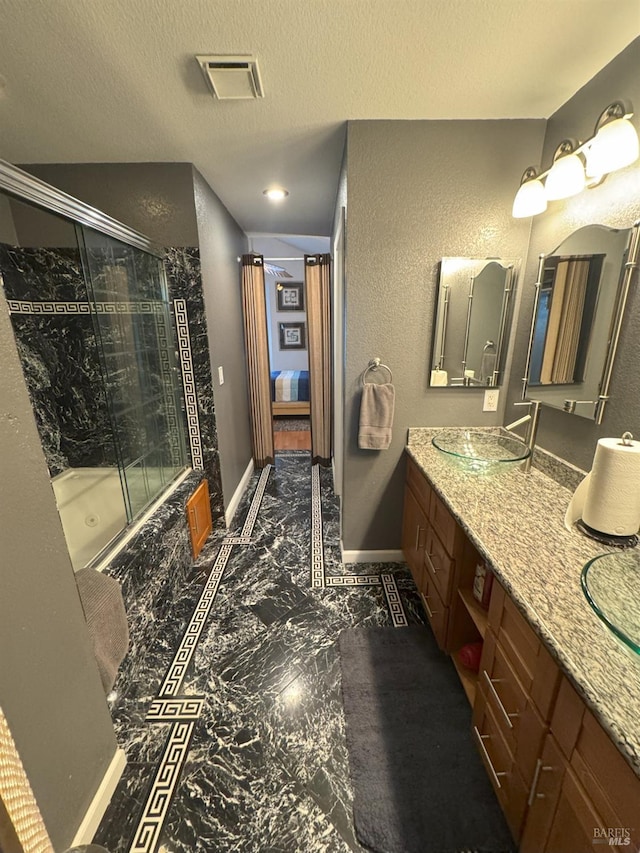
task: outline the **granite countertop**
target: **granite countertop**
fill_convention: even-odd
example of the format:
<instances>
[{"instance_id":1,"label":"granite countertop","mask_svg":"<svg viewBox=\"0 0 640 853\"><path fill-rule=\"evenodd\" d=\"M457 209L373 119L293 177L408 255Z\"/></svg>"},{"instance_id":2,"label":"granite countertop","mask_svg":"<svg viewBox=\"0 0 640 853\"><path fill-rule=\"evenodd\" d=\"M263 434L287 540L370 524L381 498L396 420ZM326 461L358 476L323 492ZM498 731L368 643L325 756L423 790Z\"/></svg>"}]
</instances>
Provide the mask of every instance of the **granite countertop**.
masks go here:
<instances>
[{"instance_id":1,"label":"granite countertop","mask_svg":"<svg viewBox=\"0 0 640 853\"><path fill-rule=\"evenodd\" d=\"M422 470L546 646L640 778L640 658L618 641L591 609L581 589L580 576L584 564L595 556L612 550L564 527L564 516L573 491L533 466L527 475L517 468L505 473L484 477L465 473L430 444L435 429L409 429L407 451ZM568 482L574 487L576 470L568 470Z\"/></svg>"}]
</instances>

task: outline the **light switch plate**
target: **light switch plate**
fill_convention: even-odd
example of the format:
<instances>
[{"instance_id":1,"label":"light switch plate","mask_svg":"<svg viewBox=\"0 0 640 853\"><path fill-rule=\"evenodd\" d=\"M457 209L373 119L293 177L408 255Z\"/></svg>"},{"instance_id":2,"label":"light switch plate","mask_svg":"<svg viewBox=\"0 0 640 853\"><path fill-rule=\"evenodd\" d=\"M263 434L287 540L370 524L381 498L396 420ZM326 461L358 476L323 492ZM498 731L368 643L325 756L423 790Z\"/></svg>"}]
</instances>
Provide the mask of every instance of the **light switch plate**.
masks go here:
<instances>
[{"instance_id":1,"label":"light switch plate","mask_svg":"<svg viewBox=\"0 0 640 853\"><path fill-rule=\"evenodd\" d=\"M499 390L497 389L487 389L484 393L483 412L494 412L498 410Z\"/></svg>"},{"instance_id":2,"label":"light switch plate","mask_svg":"<svg viewBox=\"0 0 640 853\"><path fill-rule=\"evenodd\" d=\"M224 378L223 367L219 365L218 370L218 376L219 384L220 386L224 384Z\"/></svg>"}]
</instances>

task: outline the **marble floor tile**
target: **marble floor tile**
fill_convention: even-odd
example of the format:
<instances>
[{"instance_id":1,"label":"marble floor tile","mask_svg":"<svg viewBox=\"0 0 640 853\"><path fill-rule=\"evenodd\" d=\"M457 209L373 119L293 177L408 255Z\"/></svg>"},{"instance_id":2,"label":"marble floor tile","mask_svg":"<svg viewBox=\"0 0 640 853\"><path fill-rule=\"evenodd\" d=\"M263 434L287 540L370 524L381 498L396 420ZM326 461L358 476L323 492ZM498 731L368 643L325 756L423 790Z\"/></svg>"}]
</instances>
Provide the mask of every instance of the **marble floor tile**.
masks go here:
<instances>
[{"instance_id":1,"label":"marble floor tile","mask_svg":"<svg viewBox=\"0 0 640 853\"><path fill-rule=\"evenodd\" d=\"M340 561L338 500L333 492L330 468L315 473L320 484L325 586L311 586L312 469L308 452L277 453L275 464L265 472L255 471L228 531L217 530L187 574L184 586L171 592L172 600L154 604L154 612L162 614L153 640L146 644L144 660L136 661L134 683L123 669L111 707L119 743L126 751L129 763L95 838L113 853L128 851L160 783L154 780L170 746L172 726L146 719L151 704L166 686L165 675L173 670L215 566L224 550L223 570L175 695L178 704L183 697L203 697L173 785L167 789L162 817L158 817L152 842L135 850L156 853L239 851L285 853L337 853L362 850L355 839L351 810L352 794L345 737L338 641L341 630L354 626L394 625L380 575L390 575L408 624L424 622L419 596L407 567L403 563L343 565Z\"/></svg>"}]
</instances>

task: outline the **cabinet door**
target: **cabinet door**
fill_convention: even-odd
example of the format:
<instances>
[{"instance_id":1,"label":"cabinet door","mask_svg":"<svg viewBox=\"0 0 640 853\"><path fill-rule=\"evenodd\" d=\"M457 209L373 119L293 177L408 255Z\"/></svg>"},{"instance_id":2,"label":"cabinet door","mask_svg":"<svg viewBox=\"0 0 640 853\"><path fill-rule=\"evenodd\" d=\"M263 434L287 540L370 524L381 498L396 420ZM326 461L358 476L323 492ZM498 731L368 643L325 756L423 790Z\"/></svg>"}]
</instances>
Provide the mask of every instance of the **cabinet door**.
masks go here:
<instances>
[{"instance_id":1,"label":"cabinet door","mask_svg":"<svg viewBox=\"0 0 640 853\"><path fill-rule=\"evenodd\" d=\"M412 573L416 585L420 591L423 584L424 562L424 551L427 529L427 523L426 516L410 488L406 485L405 490L402 542L402 547L406 561Z\"/></svg>"},{"instance_id":2,"label":"cabinet door","mask_svg":"<svg viewBox=\"0 0 640 853\"><path fill-rule=\"evenodd\" d=\"M635 849L626 833L631 831L632 827L606 826L586 793L577 781L572 771L568 769L564 776L559 798L546 845L542 850L547 853L593 853L594 845L603 845L610 849L622 851ZM616 837L616 829L621 831L618 843L612 843L610 836Z\"/></svg>"},{"instance_id":3,"label":"cabinet door","mask_svg":"<svg viewBox=\"0 0 640 853\"><path fill-rule=\"evenodd\" d=\"M567 765L559 747L552 735L548 733L542 753L537 762L528 798L528 810L519 853L539 853L545 849L559 797Z\"/></svg>"},{"instance_id":4,"label":"cabinet door","mask_svg":"<svg viewBox=\"0 0 640 853\"><path fill-rule=\"evenodd\" d=\"M450 651L447 647L447 634L449 615L449 608L445 606L440 597L436 587L428 572L425 570L422 588L420 590L422 601L431 627L439 647L446 651Z\"/></svg>"}]
</instances>

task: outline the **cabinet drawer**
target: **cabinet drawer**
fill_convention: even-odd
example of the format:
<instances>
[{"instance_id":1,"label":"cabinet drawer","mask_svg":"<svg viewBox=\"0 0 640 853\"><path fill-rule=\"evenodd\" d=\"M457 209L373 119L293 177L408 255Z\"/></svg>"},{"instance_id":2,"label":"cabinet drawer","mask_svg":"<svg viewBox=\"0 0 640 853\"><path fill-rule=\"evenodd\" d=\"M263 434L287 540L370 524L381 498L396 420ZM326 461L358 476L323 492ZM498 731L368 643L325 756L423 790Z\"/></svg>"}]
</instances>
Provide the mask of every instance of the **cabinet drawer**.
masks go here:
<instances>
[{"instance_id":1,"label":"cabinet drawer","mask_svg":"<svg viewBox=\"0 0 640 853\"><path fill-rule=\"evenodd\" d=\"M432 488L414 461L409 456L407 460L406 480L408 484L413 491L425 514L428 516L430 512L430 504L432 492Z\"/></svg>"},{"instance_id":2,"label":"cabinet drawer","mask_svg":"<svg viewBox=\"0 0 640 853\"><path fill-rule=\"evenodd\" d=\"M499 725L483 691L479 690L476 695L473 718L473 735L479 752L497 796L514 839L518 842L527 805L527 788L518 771L514 757L503 737Z\"/></svg>"},{"instance_id":3,"label":"cabinet drawer","mask_svg":"<svg viewBox=\"0 0 640 853\"><path fill-rule=\"evenodd\" d=\"M508 659L492 631L488 630L485 637L479 675L480 686L487 697L504 738L516 760L520 773L528 786L532 781L538 756L548 727L539 716L530 698L521 685Z\"/></svg>"},{"instance_id":4,"label":"cabinet drawer","mask_svg":"<svg viewBox=\"0 0 640 853\"><path fill-rule=\"evenodd\" d=\"M420 593L425 610L435 637L438 644L441 649L445 649L448 625L449 612L449 608L445 606L440 597L437 588L428 572L425 572L424 583Z\"/></svg>"},{"instance_id":5,"label":"cabinet drawer","mask_svg":"<svg viewBox=\"0 0 640 853\"><path fill-rule=\"evenodd\" d=\"M525 692L529 693L543 720L548 723L560 680L560 672L555 662L517 607L494 577L488 619L489 624L512 666Z\"/></svg>"},{"instance_id":6,"label":"cabinet drawer","mask_svg":"<svg viewBox=\"0 0 640 853\"><path fill-rule=\"evenodd\" d=\"M454 570L454 561L447 552L432 527L429 526L427 531L425 553L425 566L427 571L438 590L439 594L445 604L450 605Z\"/></svg>"},{"instance_id":7,"label":"cabinet drawer","mask_svg":"<svg viewBox=\"0 0 640 853\"><path fill-rule=\"evenodd\" d=\"M432 491L430 506L429 518L434 529L448 553L453 554L455 545L456 535L459 529L456 521L437 494Z\"/></svg>"}]
</instances>

